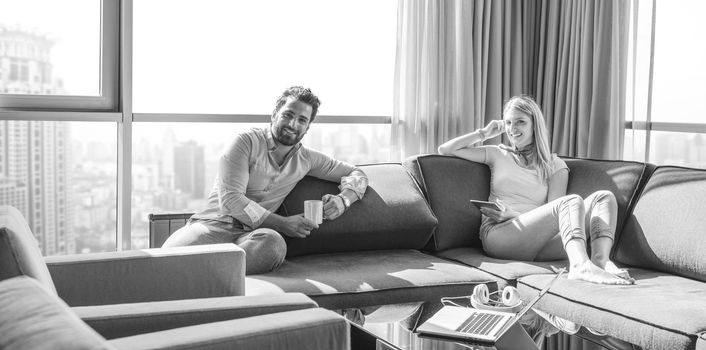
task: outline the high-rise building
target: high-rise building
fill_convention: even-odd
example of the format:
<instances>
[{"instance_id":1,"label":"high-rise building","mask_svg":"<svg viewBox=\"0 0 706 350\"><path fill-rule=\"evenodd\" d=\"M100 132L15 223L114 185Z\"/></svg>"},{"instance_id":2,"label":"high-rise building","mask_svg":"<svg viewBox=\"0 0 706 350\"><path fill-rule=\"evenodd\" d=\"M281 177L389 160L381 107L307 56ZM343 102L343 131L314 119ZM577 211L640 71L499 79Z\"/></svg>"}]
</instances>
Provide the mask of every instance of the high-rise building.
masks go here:
<instances>
[{"instance_id":1,"label":"high-rise building","mask_svg":"<svg viewBox=\"0 0 706 350\"><path fill-rule=\"evenodd\" d=\"M171 190L175 189L175 148L177 143L175 134L172 128L167 128L166 132L163 135L161 142L161 153L159 173L160 183L160 187L164 189Z\"/></svg>"},{"instance_id":2,"label":"high-rise building","mask_svg":"<svg viewBox=\"0 0 706 350\"><path fill-rule=\"evenodd\" d=\"M33 121L0 121L0 204L9 204L19 209L24 215L42 250L45 255L72 253L76 250L72 225L73 215L71 200L69 196L69 166L71 159L70 131L68 123ZM53 79L50 52L53 42L44 36L18 29L11 29L0 27L0 93L23 94L52 94L61 93L61 84Z\"/></svg>"},{"instance_id":3,"label":"high-rise building","mask_svg":"<svg viewBox=\"0 0 706 350\"><path fill-rule=\"evenodd\" d=\"M201 198L205 196L204 190L205 186L205 175L204 170L205 166L204 147L193 141L183 142L174 148L174 162L175 188L185 193L190 193L193 198Z\"/></svg>"},{"instance_id":4,"label":"high-rise building","mask_svg":"<svg viewBox=\"0 0 706 350\"><path fill-rule=\"evenodd\" d=\"M18 209L23 213L29 213L28 201L27 203L28 197L27 185L19 183L10 180L5 177L0 177L0 203L10 205Z\"/></svg>"}]
</instances>

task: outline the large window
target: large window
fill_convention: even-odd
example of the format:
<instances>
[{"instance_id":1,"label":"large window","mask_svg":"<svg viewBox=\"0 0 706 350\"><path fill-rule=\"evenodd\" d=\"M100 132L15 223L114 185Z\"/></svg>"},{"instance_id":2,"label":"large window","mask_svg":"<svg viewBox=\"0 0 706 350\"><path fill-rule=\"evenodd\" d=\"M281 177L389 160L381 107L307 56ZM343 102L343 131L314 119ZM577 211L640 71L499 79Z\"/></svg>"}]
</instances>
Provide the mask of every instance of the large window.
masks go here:
<instances>
[{"instance_id":1,"label":"large window","mask_svg":"<svg viewBox=\"0 0 706 350\"><path fill-rule=\"evenodd\" d=\"M0 203L16 206L23 212L46 255L147 247L148 213L191 212L202 209L213 182L216 160L234 133L252 127L267 127L276 98L285 87L296 84L311 87L323 102L316 121L303 143L340 159L359 164L390 160L390 126L394 72L396 1L367 0L351 2L321 0L249 2L220 1L12 0L0 2Z\"/></svg>"},{"instance_id":2,"label":"large window","mask_svg":"<svg viewBox=\"0 0 706 350\"><path fill-rule=\"evenodd\" d=\"M636 69L635 77L636 101L633 114L629 117L630 127L626 132L625 158L651 162L657 164L670 164L706 168L706 113L698 104L706 98L706 65L706 46L702 45L706 30L706 22L701 17L706 11L706 2L698 0L658 1L653 10L651 2L640 3L637 25L635 29ZM654 32L650 26L654 9ZM654 55L650 55L649 47L652 42Z\"/></svg>"}]
</instances>

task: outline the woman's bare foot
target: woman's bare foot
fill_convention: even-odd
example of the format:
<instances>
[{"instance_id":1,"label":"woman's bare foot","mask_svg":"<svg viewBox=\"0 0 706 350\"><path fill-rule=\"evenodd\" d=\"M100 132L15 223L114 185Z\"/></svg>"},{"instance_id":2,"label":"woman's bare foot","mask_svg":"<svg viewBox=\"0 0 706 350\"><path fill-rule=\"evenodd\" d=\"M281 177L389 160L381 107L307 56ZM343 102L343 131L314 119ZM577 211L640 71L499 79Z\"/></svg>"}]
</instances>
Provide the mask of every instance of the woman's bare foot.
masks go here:
<instances>
[{"instance_id":1,"label":"woman's bare foot","mask_svg":"<svg viewBox=\"0 0 706 350\"><path fill-rule=\"evenodd\" d=\"M630 276L628 271L624 269L622 269L616 266L612 261L608 260L604 266L605 267L602 267L605 271L617 276L621 278L632 282L633 283L635 282L633 278Z\"/></svg>"},{"instance_id":2,"label":"woman's bare foot","mask_svg":"<svg viewBox=\"0 0 706 350\"><path fill-rule=\"evenodd\" d=\"M601 284L622 285L634 284L634 281L623 279L613 274L608 272L597 266L590 260L587 260L576 266L572 266L568 274L568 279L572 279L581 280L593 283Z\"/></svg>"},{"instance_id":3,"label":"woman's bare foot","mask_svg":"<svg viewBox=\"0 0 706 350\"><path fill-rule=\"evenodd\" d=\"M594 256L591 260L595 265L608 272L618 277L629 281L634 284L634 280L629 274L627 270L617 267L611 260L607 259L596 259Z\"/></svg>"}]
</instances>

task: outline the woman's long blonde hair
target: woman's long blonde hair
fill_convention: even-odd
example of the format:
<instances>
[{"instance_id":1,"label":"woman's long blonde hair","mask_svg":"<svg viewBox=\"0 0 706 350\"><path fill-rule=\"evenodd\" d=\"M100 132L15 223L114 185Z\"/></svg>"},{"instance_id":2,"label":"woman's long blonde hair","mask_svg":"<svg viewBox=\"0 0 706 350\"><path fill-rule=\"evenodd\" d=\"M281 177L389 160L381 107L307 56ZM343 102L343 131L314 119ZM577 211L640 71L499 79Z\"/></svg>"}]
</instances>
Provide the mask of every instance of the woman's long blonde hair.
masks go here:
<instances>
[{"instance_id":1,"label":"woman's long blonde hair","mask_svg":"<svg viewBox=\"0 0 706 350\"><path fill-rule=\"evenodd\" d=\"M528 96L522 95L513 97L505 103L503 110L503 116L512 110L517 110L531 117L533 122L533 132L534 142L533 157L530 157L532 163L531 166L538 172L539 180L543 183L552 175L554 170L553 163L553 156L550 150L547 127L541 109L534 99Z\"/></svg>"}]
</instances>

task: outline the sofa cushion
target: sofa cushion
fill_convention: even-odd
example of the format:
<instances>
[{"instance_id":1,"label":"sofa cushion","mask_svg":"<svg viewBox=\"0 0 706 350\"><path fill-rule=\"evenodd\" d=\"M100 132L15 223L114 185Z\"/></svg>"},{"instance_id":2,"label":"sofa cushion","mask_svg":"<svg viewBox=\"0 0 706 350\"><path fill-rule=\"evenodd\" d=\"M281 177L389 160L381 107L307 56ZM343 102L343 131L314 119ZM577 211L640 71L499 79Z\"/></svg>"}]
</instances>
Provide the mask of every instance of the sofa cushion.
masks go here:
<instances>
[{"instance_id":1,"label":"sofa cushion","mask_svg":"<svg viewBox=\"0 0 706 350\"><path fill-rule=\"evenodd\" d=\"M354 203L345 214L333 221L325 221L305 239L287 239L289 257L311 254L382 249L418 249L423 247L430 239L437 221L416 183L400 164L374 164L360 167L369 177L369 186L362 200ZM339 193L338 184L311 177L305 177L286 198L280 210L283 215L291 215L303 213L303 201L313 199L319 199L326 193Z\"/></svg>"},{"instance_id":2,"label":"sofa cushion","mask_svg":"<svg viewBox=\"0 0 706 350\"><path fill-rule=\"evenodd\" d=\"M0 263L0 279L12 277L20 275L26 275L34 278L42 283L51 291L56 293L56 290L44 260L37 241L30 229L24 217L16 208L3 204L0 208Z\"/></svg>"},{"instance_id":3,"label":"sofa cushion","mask_svg":"<svg viewBox=\"0 0 706 350\"><path fill-rule=\"evenodd\" d=\"M644 186L654 169L654 165L629 161L583 159L562 157L570 169L570 173L567 193L577 194L585 198L589 195L599 190L609 190L615 195L618 206L616 241L622 232L627 216L637 200L640 191Z\"/></svg>"},{"instance_id":4,"label":"sofa cushion","mask_svg":"<svg viewBox=\"0 0 706 350\"><path fill-rule=\"evenodd\" d=\"M568 269L568 260L550 261L543 262L529 261L520 261L499 259L488 257L481 248L467 247L448 249L434 254L438 256L472 266L501 278L511 285L515 285L518 278L533 274L546 274L553 273L558 269L564 267ZM501 289L505 285L499 285Z\"/></svg>"},{"instance_id":5,"label":"sofa cushion","mask_svg":"<svg viewBox=\"0 0 706 350\"><path fill-rule=\"evenodd\" d=\"M704 210L704 201L706 197L706 171L693 169L666 166L658 167L647 183L643 192L634 209L618 242L615 259L620 262L633 266L667 272L706 282L706 230L706 216Z\"/></svg>"},{"instance_id":6,"label":"sofa cushion","mask_svg":"<svg viewBox=\"0 0 706 350\"><path fill-rule=\"evenodd\" d=\"M394 304L422 301L438 301L441 296L452 296L469 295L476 284L494 282L498 279L482 271L413 250L378 250L331 254L309 255L289 259L278 269L267 274L246 276L246 295L256 295L289 292L301 292L315 300L320 306L331 309L337 309ZM491 283L492 289L496 285Z\"/></svg>"},{"instance_id":7,"label":"sofa cushion","mask_svg":"<svg viewBox=\"0 0 706 350\"><path fill-rule=\"evenodd\" d=\"M465 246L481 247L479 232L481 221L481 213L470 204L469 199L487 200L489 195L490 173L489 169L486 165L469 161L456 157L436 155L422 155L410 157L403 163L423 189L433 211L438 219L438 224L431 242L425 249L433 251Z\"/></svg>"},{"instance_id":8,"label":"sofa cushion","mask_svg":"<svg viewBox=\"0 0 706 350\"><path fill-rule=\"evenodd\" d=\"M701 332L706 329L706 288L703 283L690 279L644 269L630 268L629 272L636 280L636 285L620 286L601 285L579 281L568 280L564 277L558 280L536 306L540 310L544 311L648 349L693 349ZM524 277L518 280L518 288L524 300L531 298L550 281L553 275L533 275Z\"/></svg>"},{"instance_id":9,"label":"sofa cushion","mask_svg":"<svg viewBox=\"0 0 706 350\"><path fill-rule=\"evenodd\" d=\"M73 314L65 303L35 280L26 276L20 276L0 282L0 349L110 349L105 340Z\"/></svg>"}]
</instances>

